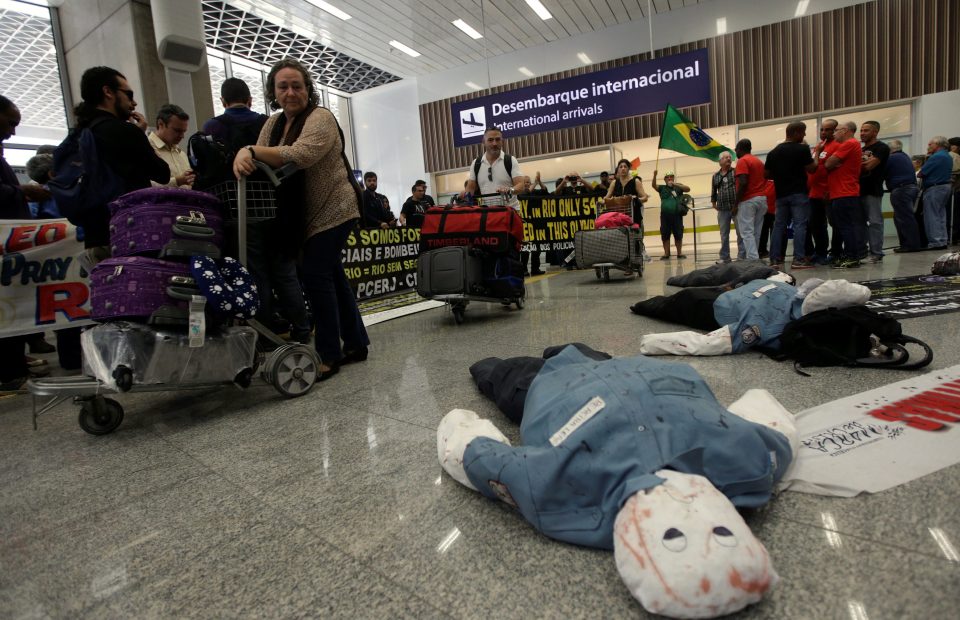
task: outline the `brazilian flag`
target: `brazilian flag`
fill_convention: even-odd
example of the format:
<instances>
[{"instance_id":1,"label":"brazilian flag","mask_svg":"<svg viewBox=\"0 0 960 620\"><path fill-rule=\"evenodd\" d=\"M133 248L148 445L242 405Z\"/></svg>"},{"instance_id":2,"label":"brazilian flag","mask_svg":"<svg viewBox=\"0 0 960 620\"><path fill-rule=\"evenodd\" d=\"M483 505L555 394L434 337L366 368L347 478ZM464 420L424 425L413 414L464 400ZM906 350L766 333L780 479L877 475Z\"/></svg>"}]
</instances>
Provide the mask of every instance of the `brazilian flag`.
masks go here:
<instances>
[{"instance_id":1,"label":"brazilian flag","mask_svg":"<svg viewBox=\"0 0 960 620\"><path fill-rule=\"evenodd\" d=\"M672 150L688 155L706 158L717 162L721 153L728 150L733 156L733 150L722 145L709 136L700 128L671 105L668 104L665 111L664 120L661 132L659 148Z\"/></svg>"}]
</instances>

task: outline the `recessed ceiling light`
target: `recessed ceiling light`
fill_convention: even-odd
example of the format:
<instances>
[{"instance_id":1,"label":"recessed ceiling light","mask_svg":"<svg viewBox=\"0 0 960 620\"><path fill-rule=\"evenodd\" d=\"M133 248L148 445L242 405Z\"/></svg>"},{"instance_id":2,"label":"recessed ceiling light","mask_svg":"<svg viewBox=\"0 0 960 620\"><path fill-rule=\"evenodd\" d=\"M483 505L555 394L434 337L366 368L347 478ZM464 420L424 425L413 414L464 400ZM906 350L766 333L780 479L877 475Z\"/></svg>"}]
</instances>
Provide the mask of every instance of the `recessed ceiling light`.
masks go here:
<instances>
[{"instance_id":1,"label":"recessed ceiling light","mask_svg":"<svg viewBox=\"0 0 960 620\"><path fill-rule=\"evenodd\" d=\"M473 39L479 39L483 36L477 31L461 19L450 22Z\"/></svg>"},{"instance_id":2,"label":"recessed ceiling light","mask_svg":"<svg viewBox=\"0 0 960 620\"><path fill-rule=\"evenodd\" d=\"M522 66L518 68L518 71L524 75L530 77L534 77L535 75L532 71L527 68L523 66Z\"/></svg>"},{"instance_id":3,"label":"recessed ceiling light","mask_svg":"<svg viewBox=\"0 0 960 620\"><path fill-rule=\"evenodd\" d=\"M539 17L543 20L551 19L552 17L551 13L549 12L539 0L525 0L529 7L534 10Z\"/></svg>"},{"instance_id":4,"label":"recessed ceiling light","mask_svg":"<svg viewBox=\"0 0 960 620\"><path fill-rule=\"evenodd\" d=\"M806 12L809 4L809 0L799 0L795 13L795 17L799 17L803 16Z\"/></svg>"},{"instance_id":5,"label":"recessed ceiling light","mask_svg":"<svg viewBox=\"0 0 960 620\"><path fill-rule=\"evenodd\" d=\"M342 20L346 20L351 19L351 16L343 11L322 0L306 0L311 4L337 17Z\"/></svg>"},{"instance_id":6,"label":"recessed ceiling light","mask_svg":"<svg viewBox=\"0 0 960 620\"><path fill-rule=\"evenodd\" d=\"M472 89L476 90L480 90L484 87L482 87L471 81L468 81L464 83Z\"/></svg>"},{"instance_id":7,"label":"recessed ceiling light","mask_svg":"<svg viewBox=\"0 0 960 620\"><path fill-rule=\"evenodd\" d=\"M413 57L419 57L421 54L415 50L395 40L390 40L389 44L399 50Z\"/></svg>"},{"instance_id":8,"label":"recessed ceiling light","mask_svg":"<svg viewBox=\"0 0 960 620\"><path fill-rule=\"evenodd\" d=\"M586 53L581 52L577 54L578 59L583 63L588 65L592 64L592 60L588 57Z\"/></svg>"},{"instance_id":9,"label":"recessed ceiling light","mask_svg":"<svg viewBox=\"0 0 960 620\"><path fill-rule=\"evenodd\" d=\"M716 24L717 34L725 34L727 31L727 21L725 17L716 19Z\"/></svg>"}]
</instances>

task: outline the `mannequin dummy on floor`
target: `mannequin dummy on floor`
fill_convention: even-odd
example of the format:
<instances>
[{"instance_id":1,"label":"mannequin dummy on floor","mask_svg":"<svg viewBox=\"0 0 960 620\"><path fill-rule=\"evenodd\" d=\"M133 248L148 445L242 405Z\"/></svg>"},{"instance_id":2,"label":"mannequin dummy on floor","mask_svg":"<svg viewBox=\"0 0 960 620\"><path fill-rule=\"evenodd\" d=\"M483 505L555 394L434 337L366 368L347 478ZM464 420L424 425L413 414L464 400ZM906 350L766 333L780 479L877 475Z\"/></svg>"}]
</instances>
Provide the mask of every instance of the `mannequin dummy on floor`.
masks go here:
<instances>
[{"instance_id":1,"label":"mannequin dummy on floor","mask_svg":"<svg viewBox=\"0 0 960 620\"><path fill-rule=\"evenodd\" d=\"M669 364L641 356L597 361L569 346L546 362L529 387L521 427L522 446L514 447L492 423L467 410L453 410L444 417L438 429L438 458L443 468L461 484L515 507L530 524L546 535L565 542L614 550L618 571L633 596L650 612L681 618L705 618L728 614L758 601L778 581L764 546L754 537L735 507L758 507L767 502L797 449L797 435L792 416L765 390L751 390L727 409L720 405L698 374L688 365Z\"/></svg>"}]
</instances>

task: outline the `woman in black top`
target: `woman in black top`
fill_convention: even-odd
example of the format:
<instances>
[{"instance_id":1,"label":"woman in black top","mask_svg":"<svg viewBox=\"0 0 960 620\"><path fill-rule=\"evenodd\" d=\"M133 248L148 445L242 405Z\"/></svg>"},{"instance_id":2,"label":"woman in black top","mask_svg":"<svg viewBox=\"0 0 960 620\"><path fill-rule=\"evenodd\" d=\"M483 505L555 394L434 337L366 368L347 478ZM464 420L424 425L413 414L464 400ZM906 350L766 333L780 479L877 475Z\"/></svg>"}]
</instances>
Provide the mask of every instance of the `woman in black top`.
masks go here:
<instances>
[{"instance_id":1,"label":"woman in black top","mask_svg":"<svg viewBox=\"0 0 960 620\"><path fill-rule=\"evenodd\" d=\"M639 176L635 177L631 177L631 165L629 161L625 159L621 159L617 164L614 184L611 183L604 200L617 196L631 195L635 197L633 204L633 220L637 223L642 223L643 217L643 205L649 198L642 185L642 180Z\"/></svg>"}]
</instances>

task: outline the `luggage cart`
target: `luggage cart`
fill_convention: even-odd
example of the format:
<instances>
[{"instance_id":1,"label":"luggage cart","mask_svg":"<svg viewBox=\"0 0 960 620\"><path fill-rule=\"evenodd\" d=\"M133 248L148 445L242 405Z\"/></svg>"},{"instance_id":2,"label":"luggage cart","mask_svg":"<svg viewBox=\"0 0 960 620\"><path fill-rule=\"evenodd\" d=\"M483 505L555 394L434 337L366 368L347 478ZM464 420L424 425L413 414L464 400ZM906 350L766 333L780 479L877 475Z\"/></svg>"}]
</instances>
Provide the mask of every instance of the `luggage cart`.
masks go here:
<instances>
[{"instance_id":1,"label":"luggage cart","mask_svg":"<svg viewBox=\"0 0 960 620\"><path fill-rule=\"evenodd\" d=\"M38 419L68 400L80 407L78 422L83 431L95 435L104 435L114 431L123 420L124 411L120 402L106 395L130 392L155 392L175 390L200 390L231 385L246 389L259 367L264 381L286 397L302 396L312 388L319 374L320 359L310 346L285 341L254 318L243 322L255 330L258 337L252 367L243 369L230 381L213 382L135 383L133 371L121 365L113 371L114 386L92 376L47 377L28 380L26 388L32 397L33 427L38 429ZM226 211L236 222L238 230L238 259L246 266L247 223L272 219L276 212L274 188L297 169L293 163L275 170L262 162L255 161L260 174L258 180L241 177L238 182L223 183L209 190L223 202ZM218 360L209 360L209 364L216 364ZM192 350L202 352L203 346Z\"/></svg>"},{"instance_id":2,"label":"luggage cart","mask_svg":"<svg viewBox=\"0 0 960 620\"><path fill-rule=\"evenodd\" d=\"M441 268L455 273L458 263L462 277L458 278L454 275L454 280L460 280L463 285L453 286L451 292L432 292L421 287L428 280L426 271L432 263L431 258L440 256L435 254L424 261L425 256L434 252L442 252L445 248L421 254L418 264L418 293L427 299L445 302L450 309L457 325L463 323L467 306L473 301L497 303L508 309L512 306L521 311L525 304L525 291L521 269L519 279L521 283L520 289L512 294L501 296L495 296L483 293L480 284L482 278L477 272L480 261L490 259L480 250L468 249L461 246L451 246L460 250L459 258L451 252L449 260L453 260ZM512 192L481 194L474 196L479 206L505 206L510 202L513 196Z\"/></svg>"},{"instance_id":3,"label":"luggage cart","mask_svg":"<svg viewBox=\"0 0 960 620\"><path fill-rule=\"evenodd\" d=\"M616 269L622 271L624 275L642 277L645 262L644 231L642 221L637 223L640 230L624 227L613 229L596 229L592 231L576 231L575 236L575 254L578 265L582 268L594 267L597 279L610 282L610 269ZM633 217L633 208L632 201L625 204L609 204L605 202L598 205L598 216L610 212L618 212ZM619 256L625 256L625 261L611 262L596 259L607 254L611 250ZM621 231L626 238L621 241L617 236L605 231ZM626 253L625 255L622 245L626 243Z\"/></svg>"}]
</instances>

